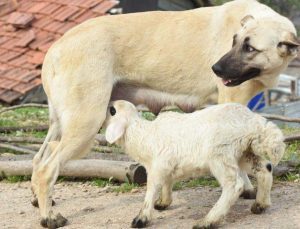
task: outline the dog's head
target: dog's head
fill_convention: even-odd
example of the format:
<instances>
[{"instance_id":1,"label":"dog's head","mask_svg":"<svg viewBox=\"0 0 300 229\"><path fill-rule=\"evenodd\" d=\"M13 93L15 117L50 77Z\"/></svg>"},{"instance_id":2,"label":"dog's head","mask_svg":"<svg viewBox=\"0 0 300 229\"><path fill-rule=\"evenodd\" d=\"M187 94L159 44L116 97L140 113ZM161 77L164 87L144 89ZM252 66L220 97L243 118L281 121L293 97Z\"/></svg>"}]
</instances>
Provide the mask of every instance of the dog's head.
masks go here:
<instances>
[{"instance_id":1,"label":"dog's head","mask_svg":"<svg viewBox=\"0 0 300 229\"><path fill-rule=\"evenodd\" d=\"M236 86L248 80L255 78L260 81L269 80L262 78L270 75L279 74L297 54L299 43L294 32L289 31L286 27L286 23L282 23L270 19L260 20L256 20L253 16L249 15L241 20L242 27L233 37L232 49L227 53L216 63L212 67L215 74L222 79L224 86Z\"/></svg>"}]
</instances>

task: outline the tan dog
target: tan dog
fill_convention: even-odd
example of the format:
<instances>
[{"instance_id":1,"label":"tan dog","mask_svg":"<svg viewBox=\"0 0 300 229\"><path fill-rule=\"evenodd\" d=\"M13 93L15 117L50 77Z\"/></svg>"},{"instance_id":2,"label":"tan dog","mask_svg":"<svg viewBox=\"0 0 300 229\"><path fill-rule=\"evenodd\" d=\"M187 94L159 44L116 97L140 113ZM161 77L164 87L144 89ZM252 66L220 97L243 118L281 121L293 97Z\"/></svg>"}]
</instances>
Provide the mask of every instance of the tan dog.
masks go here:
<instances>
[{"instance_id":1,"label":"tan dog","mask_svg":"<svg viewBox=\"0 0 300 229\"><path fill-rule=\"evenodd\" d=\"M51 209L52 190L60 169L68 160L85 155L89 150L95 136L105 119L107 106L110 100L121 99L129 100L135 104L144 103L157 114L163 105L176 104L185 111L192 111L207 100L213 93L219 91L219 102L239 102L244 104L258 92L267 87L276 85L278 75L295 55L298 44L295 39L296 33L292 23L269 8L252 0L238 0L219 7L203 8L182 12L152 12L104 17L92 19L70 30L50 48L45 58L42 71L43 84L49 100L50 126L45 142L34 159L34 166L32 178L33 204L39 205L42 218L41 224L45 227L54 228L65 225L66 219L60 215L54 215ZM245 190L252 191L253 187L244 172ZM211 68L214 64L214 70L221 78L216 77ZM49 147L48 142L58 142Z\"/></svg>"}]
</instances>

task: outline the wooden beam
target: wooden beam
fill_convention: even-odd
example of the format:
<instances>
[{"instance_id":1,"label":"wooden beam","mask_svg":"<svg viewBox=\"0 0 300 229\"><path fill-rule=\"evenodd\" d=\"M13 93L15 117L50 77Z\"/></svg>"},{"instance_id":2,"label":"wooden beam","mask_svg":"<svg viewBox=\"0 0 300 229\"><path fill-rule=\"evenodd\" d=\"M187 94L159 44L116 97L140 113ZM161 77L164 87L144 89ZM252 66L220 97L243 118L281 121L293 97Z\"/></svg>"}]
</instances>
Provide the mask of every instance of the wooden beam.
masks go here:
<instances>
[{"instance_id":1,"label":"wooden beam","mask_svg":"<svg viewBox=\"0 0 300 229\"><path fill-rule=\"evenodd\" d=\"M127 181L135 183L140 184L146 183L147 177L146 171L144 167L140 164L133 162L119 161L107 160L88 159L84 160L72 160L68 162L60 171L59 176L76 177L93 177L104 178L108 179L112 177L117 180L124 182ZM26 161L0 161L0 174L4 174L5 176L26 175L32 175L32 163L31 159Z\"/></svg>"}]
</instances>

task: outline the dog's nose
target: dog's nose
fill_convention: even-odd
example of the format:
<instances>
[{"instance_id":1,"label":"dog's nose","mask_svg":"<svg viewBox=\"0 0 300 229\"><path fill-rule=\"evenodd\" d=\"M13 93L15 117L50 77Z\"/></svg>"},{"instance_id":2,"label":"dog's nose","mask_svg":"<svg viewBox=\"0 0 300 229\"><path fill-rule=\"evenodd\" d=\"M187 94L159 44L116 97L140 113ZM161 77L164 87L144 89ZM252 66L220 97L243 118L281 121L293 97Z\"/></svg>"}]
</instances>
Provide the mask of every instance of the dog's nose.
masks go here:
<instances>
[{"instance_id":1,"label":"dog's nose","mask_svg":"<svg viewBox=\"0 0 300 229\"><path fill-rule=\"evenodd\" d=\"M223 70L221 66L219 66L221 65L217 63L213 65L212 68L213 72L217 75L219 76L222 75Z\"/></svg>"}]
</instances>

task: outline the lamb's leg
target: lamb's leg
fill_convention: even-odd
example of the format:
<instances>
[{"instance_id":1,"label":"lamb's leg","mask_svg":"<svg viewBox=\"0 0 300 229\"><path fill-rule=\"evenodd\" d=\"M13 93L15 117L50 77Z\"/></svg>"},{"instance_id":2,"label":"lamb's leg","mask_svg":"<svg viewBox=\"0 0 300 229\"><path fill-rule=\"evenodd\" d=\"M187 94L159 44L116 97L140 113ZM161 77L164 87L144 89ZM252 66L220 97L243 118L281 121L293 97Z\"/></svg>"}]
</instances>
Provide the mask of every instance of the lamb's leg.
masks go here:
<instances>
[{"instance_id":1,"label":"lamb's leg","mask_svg":"<svg viewBox=\"0 0 300 229\"><path fill-rule=\"evenodd\" d=\"M154 206L155 201L158 199L159 195L159 190L161 190L163 185L165 182L165 174L160 170L156 167L157 168L151 168L149 172L148 170L147 186L147 190L143 206L139 213L134 219L132 222L131 227L136 228L141 228L146 227L146 225L150 222Z\"/></svg>"},{"instance_id":2,"label":"lamb's leg","mask_svg":"<svg viewBox=\"0 0 300 229\"><path fill-rule=\"evenodd\" d=\"M221 196L217 202L214 206L201 222L193 227L194 229L211 228L218 224L221 218L225 216L231 207L239 197L244 188L244 184L243 180L239 175L238 166L233 164L226 164L223 159L220 161L214 158L210 163L210 168L212 173L220 183L222 187L222 192Z\"/></svg>"},{"instance_id":3,"label":"lamb's leg","mask_svg":"<svg viewBox=\"0 0 300 229\"><path fill-rule=\"evenodd\" d=\"M257 194L256 190L251 183L251 182L246 172L241 170L240 171L240 175L244 182L244 190L241 195L240 197L243 197L245 199L255 199L256 197L256 192Z\"/></svg>"},{"instance_id":4,"label":"lamb's leg","mask_svg":"<svg viewBox=\"0 0 300 229\"><path fill-rule=\"evenodd\" d=\"M173 181L171 177L169 177L163 185L160 195L159 199L155 202L154 208L157 210L164 210L169 206L171 205L172 201L172 193Z\"/></svg>"},{"instance_id":5,"label":"lamb's leg","mask_svg":"<svg viewBox=\"0 0 300 229\"><path fill-rule=\"evenodd\" d=\"M246 171L257 179L257 194L255 203L252 205L251 210L254 214L260 214L267 208L271 205L270 194L273 180L272 173L272 169L273 171L272 165L269 161L265 160L260 157L253 154L254 153L249 153L244 156L243 156L240 162L240 166Z\"/></svg>"}]
</instances>

